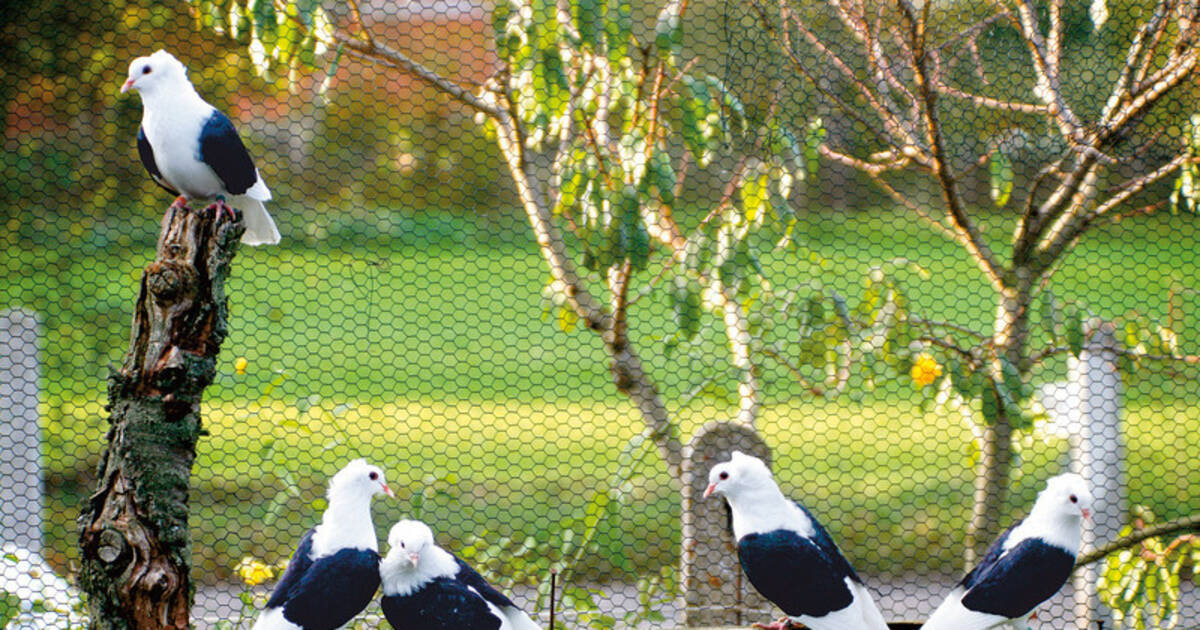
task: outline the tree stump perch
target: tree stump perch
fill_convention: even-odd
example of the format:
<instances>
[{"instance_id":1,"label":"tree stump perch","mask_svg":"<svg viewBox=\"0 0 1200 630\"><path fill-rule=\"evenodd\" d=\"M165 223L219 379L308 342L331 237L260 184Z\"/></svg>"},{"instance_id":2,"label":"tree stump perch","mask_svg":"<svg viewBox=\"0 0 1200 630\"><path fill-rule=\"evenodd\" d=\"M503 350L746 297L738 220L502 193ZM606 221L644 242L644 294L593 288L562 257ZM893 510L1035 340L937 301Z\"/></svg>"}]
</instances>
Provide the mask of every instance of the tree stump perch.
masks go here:
<instances>
[{"instance_id":1,"label":"tree stump perch","mask_svg":"<svg viewBox=\"0 0 1200 630\"><path fill-rule=\"evenodd\" d=\"M202 432L200 407L203 391L214 379L217 355L227 332L226 278L245 226L240 213L219 202L199 211L172 204L163 218L156 259L144 269L133 321L130 344L121 369L108 376L108 444L100 459L97 487L80 516L81 587L87 594L91 629L189 628L193 588L190 578L190 547L188 527L188 497L195 447Z\"/></svg>"}]
</instances>

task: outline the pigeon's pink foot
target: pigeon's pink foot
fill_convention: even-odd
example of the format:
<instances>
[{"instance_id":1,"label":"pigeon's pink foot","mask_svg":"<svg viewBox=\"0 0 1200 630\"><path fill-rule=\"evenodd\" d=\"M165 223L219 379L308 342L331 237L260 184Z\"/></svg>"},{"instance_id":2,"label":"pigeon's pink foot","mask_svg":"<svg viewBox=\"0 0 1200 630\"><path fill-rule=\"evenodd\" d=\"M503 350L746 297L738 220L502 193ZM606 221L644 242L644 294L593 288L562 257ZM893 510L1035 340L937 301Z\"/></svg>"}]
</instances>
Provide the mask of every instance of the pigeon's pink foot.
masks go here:
<instances>
[{"instance_id":1,"label":"pigeon's pink foot","mask_svg":"<svg viewBox=\"0 0 1200 630\"><path fill-rule=\"evenodd\" d=\"M788 630L793 627L792 622L789 618L783 617L778 620L769 624L755 623L750 627L760 630Z\"/></svg>"},{"instance_id":2,"label":"pigeon's pink foot","mask_svg":"<svg viewBox=\"0 0 1200 630\"><path fill-rule=\"evenodd\" d=\"M227 215L230 221L234 221L236 217L233 209L226 203L222 197L218 197L210 207L214 212L215 216L214 218L218 223L221 219L222 215Z\"/></svg>"},{"instance_id":3,"label":"pigeon's pink foot","mask_svg":"<svg viewBox=\"0 0 1200 630\"><path fill-rule=\"evenodd\" d=\"M182 208L187 207L187 198L182 195L177 196L171 206L173 208Z\"/></svg>"}]
</instances>

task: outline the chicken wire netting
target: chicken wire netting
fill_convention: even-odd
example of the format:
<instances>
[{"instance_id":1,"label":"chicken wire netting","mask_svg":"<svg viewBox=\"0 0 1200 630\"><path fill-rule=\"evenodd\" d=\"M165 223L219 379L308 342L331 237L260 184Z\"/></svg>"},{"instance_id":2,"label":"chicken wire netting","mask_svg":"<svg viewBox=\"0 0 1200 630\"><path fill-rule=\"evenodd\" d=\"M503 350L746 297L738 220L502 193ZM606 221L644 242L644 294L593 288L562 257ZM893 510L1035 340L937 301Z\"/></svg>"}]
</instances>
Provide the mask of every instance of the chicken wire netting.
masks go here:
<instances>
[{"instance_id":1,"label":"chicken wire netting","mask_svg":"<svg viewBox=\"0 0 1200 630\"><path fill-rule=\"evenodd\" d=\"M740 576L723 500L699 498L709 468L733 449L767 448L779 486L821 520L891 622L921 623L934 610L987 544L1028 511L1050 476L1081 471L1097 497L1084 551L1156 524L1183 524L1085 566L1036 613L1041 628L1200 627L1197 562L1200 311L1196 213L1200 197L1196 3L1165 1L939 3L548 0L402 2L48 1L6 11L0 27L0 98L5 112L0 247L0 541L4 541L0 621L18 628L81 624L79 524L107 441L106 377L123 362L142 269L153 260L162 215L173 199L146 175L136 145L143 100L120 90L132 59L165 48L182 61L199 94L230 117L274 198L267 202L282 242L238 250L228 284L229 330L206 394L188 501L196 628L250 628L305 530L320 521L328 478L357 456L383 468L397 499L375 499L372 516L385 554L387 529L403 517L425 520L441 545L468 561L547 627L555 574L555 625L572 627L748 625L778 616ZM374 603L353 624L385 625Z\"/></svg>"}]
</instances>

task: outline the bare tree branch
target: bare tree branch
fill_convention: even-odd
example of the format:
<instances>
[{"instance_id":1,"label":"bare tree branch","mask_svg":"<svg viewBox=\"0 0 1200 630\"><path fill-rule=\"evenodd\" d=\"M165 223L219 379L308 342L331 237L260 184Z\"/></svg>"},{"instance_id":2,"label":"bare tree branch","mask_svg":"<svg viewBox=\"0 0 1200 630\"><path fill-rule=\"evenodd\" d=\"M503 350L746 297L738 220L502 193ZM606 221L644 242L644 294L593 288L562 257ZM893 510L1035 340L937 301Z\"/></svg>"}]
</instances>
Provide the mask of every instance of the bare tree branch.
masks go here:
<instances>
[{"instance_id":1,"label":"bare tree branch","mask_svg":"<svg viewBox=\"0 0 1200 630\"><path fill-rule=\"evenodd\" d=\"M925 51L924 17L916 17L914 8L905 1L901 0L902 12L905 18L913 51L912 65L921 100L929 146L935 167L934 172L940 182L948 213L957 230L958 240L970 251L977 263L994 287L1002 290L1005 284L1004 271L965 210L965 205L958 190L954 173L948 159L937 114L936 93L928 80Z\"/></svg>"}]
</instances>

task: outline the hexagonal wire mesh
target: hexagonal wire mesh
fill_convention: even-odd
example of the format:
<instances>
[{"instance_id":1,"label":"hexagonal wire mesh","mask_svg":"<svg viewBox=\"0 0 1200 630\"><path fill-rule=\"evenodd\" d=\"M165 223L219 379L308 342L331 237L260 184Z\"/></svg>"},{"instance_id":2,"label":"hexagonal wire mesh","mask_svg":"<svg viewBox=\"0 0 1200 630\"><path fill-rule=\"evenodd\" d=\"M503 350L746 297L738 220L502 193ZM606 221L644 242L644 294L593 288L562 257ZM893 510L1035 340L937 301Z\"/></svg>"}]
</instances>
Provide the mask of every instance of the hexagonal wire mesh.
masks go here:
<instances>
[{"instance_id":1,"label":"hexagonal wire mesh","mask_svg":"<svg viewBox=\"0 0 1200 630\"><path fill-rule=\"evenodd\" d=\"M5 124L1 306L0 354L0 398L6 459L0 470L5 529L4 620L37 617L17 600L74 601L69 581L80 567L76 520L91 491L106 436L105 374L123 355L141 267L152 260L159 217L172 198L145 175L134 146L143 104L119 90L131 59L165 47L185 64L199 94L231 118L269 189L282 243L239 250L227 290L232 320L206 400L189 501L197 628L250 626L303 533L320 520L328 478L355 456L382 466L398 499L376 499L372 517L381 536L400 518L425 519L441 544L472 564L546 626L551 570L558 572L557 626L651 626L768 621L778 612L754 597L739 571L720 499L697 499L710 465L746 441L688 443L715 420L754 428L767 446L779 485L823 522L891 622L925 620L973 560L963 560L969 539L984 545L1028 510L1049 477L1071 469L1085 473L1097 497L1088 550L1135 527L1200 513L1196 392L1198 293L1194 3L1135 1L976 3L765 2L600 0L399 3L196 0L183 6L134 1L43 2L1 27ZM1118 559L1091 565L1036 612L1042 627L1067 628L1153 610L1158 565L1183 575L1178 627L1200 624L1194 538L1174 532ZM681 571L681 488L708 549ZM1100 607L1071 594L1100 582ZM383 624L376 602L354 623ZM29 344L22 323L36 320L40 340ZM681 473L684 453L699 463Z\"/></svg>"}]
</instances>

